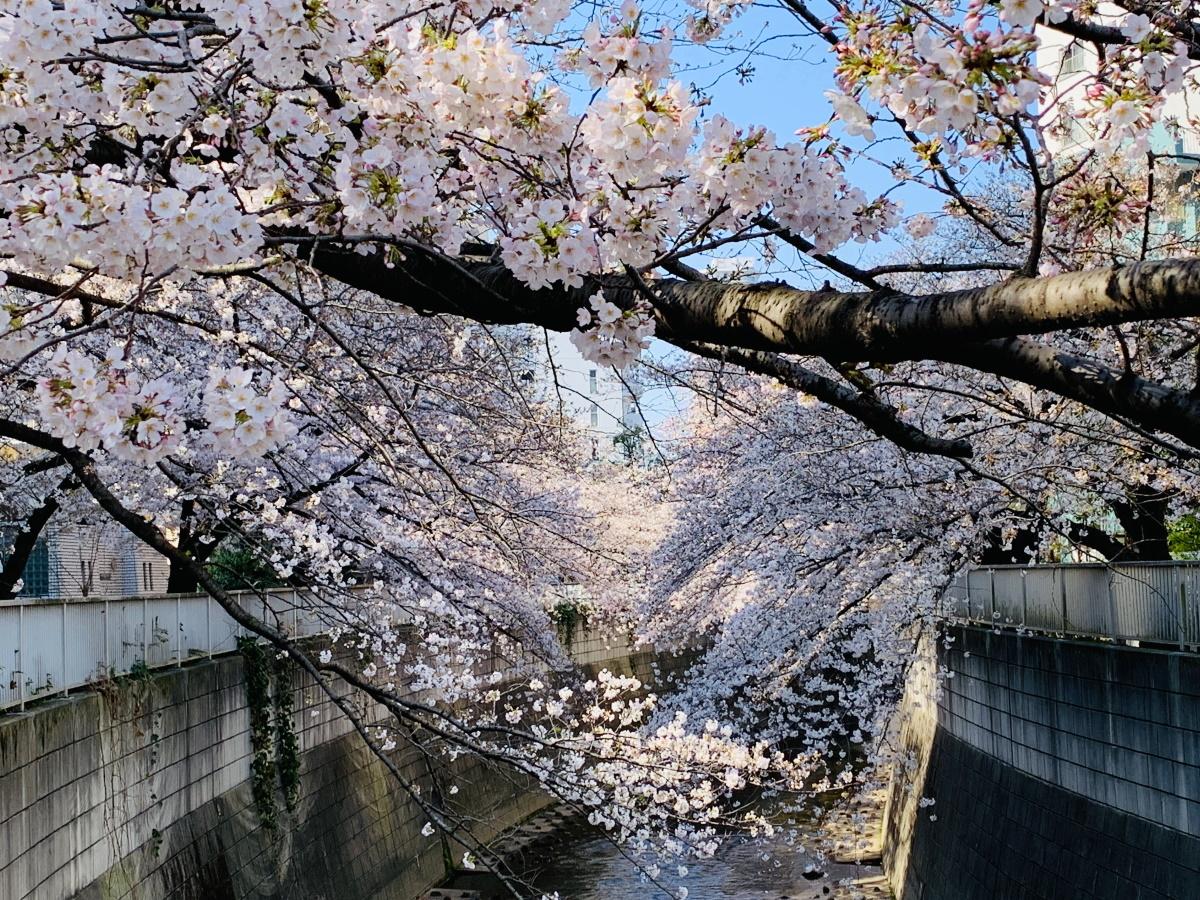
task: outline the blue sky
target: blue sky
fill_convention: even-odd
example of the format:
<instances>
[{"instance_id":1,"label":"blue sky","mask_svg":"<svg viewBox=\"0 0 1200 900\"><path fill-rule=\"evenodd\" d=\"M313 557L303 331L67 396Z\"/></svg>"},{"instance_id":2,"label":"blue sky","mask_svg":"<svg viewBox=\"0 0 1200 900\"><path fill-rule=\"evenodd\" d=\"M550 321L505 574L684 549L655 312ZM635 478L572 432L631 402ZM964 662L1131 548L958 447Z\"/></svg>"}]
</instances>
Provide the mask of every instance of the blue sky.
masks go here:
<instances>
[{"instance_id":1,"label":"blue sky","mask_svg":"<svg viewBox=\"0 0 1200 900\"><path fill-rule=\"evenodd\" d=\"M790 14L777 8L752 7L735 21L721 41L707 47L681 46L676 56L683 66L678 76L685 84L691 82L713 100L705 115L720 114L740 125L762 125L772 130L781 144L795 139L795 130L827 123L831 110L824 93L834 87L832 55L824 42L815 37ZM692 399L686 391L656 389L642 396L642 411L658 437L663 422L687 408ZM895 185L885 167L863 160L850 160L847 164L851 181L873 198ZM889 196L903 204L905 215L939 210L942 200L937 194L917 186L909 186ZM889 239L864 245L851 243L839 249L838 255L855 263L881 259L893 253L897 243ZM656 340L649 354L650 360L680 359L680 352ZM899 137L894 153L884 145L875 147L875 156L907 158L907 143ZM682 23L674 21L677 43L686 41ZM817 286L801 277L785 276L799 287ZM748 78L739 78L738 67L749 65L753 70ZM731 46L757 48L753 53L731 51ZM864 146L860 138L847 143L856 150ZM877 129L882 138L887 129Z\"/></svg>"},{"instance_id":2,"label":"blue sky","mask_svg":"<svg viewBox=\"0 0 1200 900\"><path fill-rule=\"evenodd\" d=\"M763 125L773 130L779 143L796 140L796 129L824 124L832 112L824 93L834 88L833 56L823 41L811 35L792 15L777 8L755 6L735 20L721 44L758 48L753 54L725 52L721 47L682 47L677 56L683 64L682 81L692 81L712 98L711 113L719 113L740 125ZM894 181L884 166L860 158L846 162L850 180L873 198L894 187ZM902 204L905 216L940 210L943 198L918 185L908 185L888 196ZM846 245L838 254L852 262L881 258L894 252L895 242L886 239L878 243ZM896 135L894 152L884 144L877 144L873 151L876 158L911 160L906 140ZM750 78L739 79L736 69L746 63L754 69ZM860 138L846 142L855 150L865 146ZM880 138L889 138L889 129L877 128Z\"/></svg>"}]
</instances>

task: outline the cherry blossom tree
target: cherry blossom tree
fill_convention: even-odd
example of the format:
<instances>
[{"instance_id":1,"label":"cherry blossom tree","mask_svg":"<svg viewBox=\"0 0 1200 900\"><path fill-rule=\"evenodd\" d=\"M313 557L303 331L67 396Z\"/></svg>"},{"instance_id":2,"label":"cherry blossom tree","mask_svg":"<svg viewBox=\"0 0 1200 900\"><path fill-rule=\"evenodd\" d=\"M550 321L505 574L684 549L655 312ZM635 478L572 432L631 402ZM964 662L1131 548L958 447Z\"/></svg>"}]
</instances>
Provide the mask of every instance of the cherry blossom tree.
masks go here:
<instances>
[{"instance_id":1,"label":"cherry blossom tree","mask_svg":"<svg viewBox=\"0 0 1200 900\"><path fill-rule=\"evenodd\" d=\"M955 570L984 553L1084 545L1109 558L1158 546L1146 520L1192 504L1200 432L1195 315L1200 287L1193 237L1170 227L1191 157L1158 139L1195 132L1185 100L1196 84L1200 21L1185 0L812 3L791 0L762 11L768 36L798 33L834 76L826 113L782 138L683 83L694 61L761 48L738 30L752 4L715 1L607 8L556 0L409 3L405 0L6 1L0 4L0 207L3 505L31 536L57 508L103 514L170 559L173 588L200 588L309 672L333 674L394 715L391 726L370 725L341 694L335 699L383 761L398 734L423 736L432 752L470 753L520 769L629 845L672 853L708 853L752 786L803 792L843 783L858 770L830 762L883 746L883 711L904 671L914 632ZM660 483L585 469L538 381L539 327L564 332L596 364L628 367L655 337L691 354L663 371L704 398ZM669 699L615 675L572 681L545 606L566 585L585 585L601 615L655 642L703 644L700 661ZM339 651L316 656L223 590L207 565L224 540L253 549L278 577L317 596ZM1068 85L1039 65L1038 45L1050 35L1087 51ZM431 826L478 853L465 824L425 797ZM761 263L758 278L713 276L713 259L729 253ZM1105 509L1125 523L1124 544L1096 525ZM874 263L853 248L878 242L892 255ZM496 656L514 663L503 684L487 671ZM866 171L887 173L883 188L864 189Z\"/></svg>"}]
</instances>

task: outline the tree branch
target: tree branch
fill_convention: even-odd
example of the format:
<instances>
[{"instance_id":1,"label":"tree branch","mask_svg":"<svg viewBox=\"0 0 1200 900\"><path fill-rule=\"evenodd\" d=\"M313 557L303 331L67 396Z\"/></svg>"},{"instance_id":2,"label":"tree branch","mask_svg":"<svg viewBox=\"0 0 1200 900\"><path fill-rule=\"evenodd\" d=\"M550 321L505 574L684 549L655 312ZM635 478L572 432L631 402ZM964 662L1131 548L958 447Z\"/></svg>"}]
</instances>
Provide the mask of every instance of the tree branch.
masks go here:
<instances>
[{"instance_id":1,"label":"tree branch","mask_svg":"<svg viewBox=\"0 0 1200 900\"><path fill-rule=\"evenodd\" d=\"M1130 419L1140 424L1174 436L1194 447L1200 447L1200 399L1189 392L1165 386L1108 366L1098 361L1074 355L1051 346L1023 338L1012 338L967 345L947 346L930 357L1026 383L1077 401L1108 415Z\"/></svg>"},{"instance_id":2,"label":"tree branch","mask_svg":"<svg viewBox=\"0 0 1200 900\"><path fill-rule=\"evenodd\" d=\"M39 538L49 521L60 506L58 493L78 485L73 474L64 479L46 497L40 506L33 510L26 519L24 529L15 537L11 551L0 571L0 599L10 599L17 596L16 586L22 577L26 566Z\"/></svg>"},{"instance_id":3,"label":"tree branch","mask_svg":"<svg viewBox=\"0 0 1200 900\"><path fill-rule=\"evenodd\" d=\"M933 436L901 420L897 411L876 399L810 370L794 361L775 354L741 350L709 344L686 344L683 348L700 355L726 361L748 370L772 376L784 384L809 394L843 411L880 436L911 452L964 458L972 456L972 446L965 440L950 440Z\"/></svg>"},{"instance_id":4,"label":"tree branch","mask_svg":"<svg viewBox=\"0 0 1200 900\"><path fill-rule=\"evenodd\" d=\"M1200 314L1200 259L1134 263L1124 268L1091 270L1044 278L1014 278L983 288L922 296L883 291L866 292L802 291L783 284L737 284L667 280L655 282L657 336L679 345L696 342L853 361L890 361L931 358L949 342L974 342L1057 330ZM390 268L382 256L347 253L321 243L311 255L316 268L333 278L427 313L448 313L500 324L530 323L565 332L575 327L575 312L602 286L608 298L628 309L641 295L636 285L622 275L592 280L577 288L555 287L532 291L501 265L448 259L431 251L409 253L404 263Z\"/></svg>"}]
</instances>

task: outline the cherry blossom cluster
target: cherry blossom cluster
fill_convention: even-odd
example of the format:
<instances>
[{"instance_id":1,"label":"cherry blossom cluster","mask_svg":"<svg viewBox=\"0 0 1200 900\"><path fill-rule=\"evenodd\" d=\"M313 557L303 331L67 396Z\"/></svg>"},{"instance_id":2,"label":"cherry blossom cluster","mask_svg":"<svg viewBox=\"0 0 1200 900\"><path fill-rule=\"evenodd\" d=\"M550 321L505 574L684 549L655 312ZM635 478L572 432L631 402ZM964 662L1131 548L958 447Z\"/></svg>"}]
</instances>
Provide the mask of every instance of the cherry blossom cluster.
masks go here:
<instances>
[{"instance_id":1,"label":"cherry blossom cluster","mask_svg":"<svg viewBox=\"0 0 1200 900\"><path fill-rule=\"evenodd\" d=\"M1151 33L1141 17L1129 16L1120 28L1133 43L1116 49L1093 80L1086 81L1083 87L1082 111L1090 120L1094 139L1091 143L1099 152L1133 158L1143 157L1148 149L1152 128L1164 115L1164 98L1182 91L1189 63L1186 44Z\"/></svg>"},{"instance_id":2,"label":"cherry blossom cluster","mask_svg":"<svg viewBox=\"0 0 1200 900\"><path fill-rule=\"evenodd\" d=\"M669 28L661 28L655 41L641 40L640 32L643 26L640 9L632 0L626 0L619 13L611 18L612 30L606 35L597 21L590 22L581 35L583 46L564 54L561 65L568 70L581 69L588 77L589 83L593 88L600 87L614 77L624 76L655 83L669 76L672 65L672 34Z\"/></svg>"},{"instance_id":3,"label":"cherry blossom cluster","mask_svg":"<svg viewBox=\"0 0 1200 900\"><path fill-rule=\"evenodd\" d=\"M537 677L527 680L524 692L499 681L488 696L496 707L495 719L510 727L525 726L539 739L520 755L522 763L548 780L555 793L584 810L590 823L637 852L677 862L680 858L710 856L720 844L719 829L730 823L725 804L741 790L770 782L778 787L786 782L784 760L761 745L747 745L735 739L733 726L710 719L696 719L680 709L658 716L658 698L636 678L601 670L595 677L565 685ZM763 822L751 814L737 823L742 829ZM659 874L658 866L647 866L653 877Z\"/></svg>"},{"instance_id":4,"label":"cherry blossom cluster","mask_svg":"<svg viewBox=\"0 0 1200 900\"><path fill-rule=\"evenodd\" d=\"M726 125L705 134L698 154L700 101L675 77L671 33L650 28L636 4L626 3L610 21L589 23L559 65L583 73L600 92L580 111L520 44L528 29L552 28L565 14L564 3L513 5L511 19L396 15L401 4L333 1L321 5L215 2L198 18L154 12L164 28L179 27L181 40L112 39L128 28L119 4L15 4L1 11L0 50L8 64L6 109L37 109L5 134L5 227L0 232L0 249L35 267L93 266L105 274L148 284L256 260L273 231L305 234L333 229L398 243L414 242L452 253L471 235L492 233L505 263L530 286L577 285L587 275L650 265L681 236L698 242L747 225L746 219L766 212L823 248L875 236L895 222L889 208L849 186L837 161L755 130L734 138ZM311 81L325 71L333 83L299 89L260 89ZM214 31L229 38L210 50L204 43ZM716 7L705 18L727 18Z\"/></svg>"},{"instance_id":5,"label":"cherry blossom cluster","mask_svg":"<svg viewBox=\"0 0 1200 900\"><path fill-rule=\"evenodd\" d=\"M101 447L118 458L145 463L154 462L178 448L185 428L182 416L183 399L175 386L162 377L145 381L127 365L122 348L113 348L101 363L78 351L60 348L49 362L47 375L38 384L38 410L50 433L62 439L65 445L87 451Z\"/></svg>"},{"instance_id":6,"label":"cherry blossom cluster","mask_svg":"<svg viewBox=\"0 0 1200 900\"><path fill-rule=\"evenodd\" d=\"M50 359L37 390L38 410L49 431L68 446L86 450L102 448L117 458L147 464L156 462L184 448L188 404L176 384L164 377L145 379L129 362L126 348L114 347L99 361L89 354L60 346ZM206 420L205 439L222 453L234 458L260 457L283 444L297 433L287 408L288 393L283 383L275 379L264 393L254 386L252 373L240 367L212 370L201 408Z\"/></svg>"},{"instance_id":7,"label":"cherry blossom cluster","mask_svg":"<svg viewBox=\"0 0 1200 900\"><path fill-rule=\"evenodd\" d=\"M577 313L578 327L571 332L570 339L586 360L618 369L625 369L647 348L654 331L654 320L648 309L639 306L631 310L623 310L605 298L601 290L589 299L589 308L580 308Z\"/></svg>"},{"instance_id":8,"label":"cherry blossom cluster","mask_svg":"<svg viewBox=\"0 0 1200 900\"><path fill-rule=\"evenodd\" d=\"M0 303L0 363L17 362L36 349L37 344L33 329L26 324L25 316L28 311L18 304L8 303ZM0 272L0 287L3 286L6 277Z\"/></svg>"},{"instance_id":9,"label":"cherry blossom cluster","mask_svg":"<svg viewBox=\"0 0 1200 900\"><path fill-rule=\"evenodd\" d=\"M685 21L689 37L699 43L705 43L719 36L728 24L739 14L752 4L749 0L689 0L689 5L698 10L696 14L689 15Z\"/></svg>"},{"instance_id":10,"label":"cherry blossom cluster","mask_svg":"<svg viewBox=\"0 0 1200 900\"><path fill-rule=\"evenodd\" d=\"M222 184L197 189L206 178L195 166L174 166L175 181L191 188L129 184L115 167L88 165L78 174L40 174L20 184L5 200L9 214L0 241L5 250L33 263L53 269L75 263L98 267L115 277L136 276L148 269L156 274L176 269L201 269L233 263L257 247L261 231L256 220L243 212L234 194Z\"/></svg>"},{"instance_id":11,"label":"cherry blossom cluster","mask_svg":"<svg viewBox=\"0 0 1200 900\"><path fill-rule=\"evenodd\" d=\"M923 171L885 160L901 189L926 176L951 202L905 221L916 252L950 235L962 241L938 258L959 266L965 248L985 248L996 268L935 282L884 278L886 288L969 287L1027 265L1029 223L1044 217L1043 270L1091 258L1127 258L1133 227L1148 223L1149 171L1115 167L1107 154L1142 154L1157 123L1184 128L1163 110L1195 77L1163 11L1108 21L1085 3L1012 0L846 6L825 27L838 87L827 95L836 125L797 121L798 141L722 116L693 82L696 60L659 21L683 21L695 41L715 39L750 3L696 0L683 8L595 10L564 1L230 0L136 7L110 0L0 0L0 253L7 269L52 284L36 301L7 288L0 306L3 414L91 454L97 476L123 506L180 548L177 568L235 540L276 578L307 584L358 675L387 693L419 692L450 735L444 751L501 757L586 810L593 823L638 849L709 854L746 788L839 789L858 777L848 758L883 747L888 711L920 627L949 578L983 546L1017 544L1045 553L1146 485L1171 491L1175 508L1200 499L1189 459L1068 402L976 372L924 365L821 371L891 404L902 420L976 443L972 466L903 452L815 399L722 371L680 367L701 398L663 459L672 478L581 463L575 434L535 377L540 343L519 329L485 329L412 314L322 269L332 254L368 254L389 264L398 284L436 293L418 274L428 261L484 294L517 278L517 292L627 280L647 295L621 307L598 291L579 312L572 340L588 361L625 368L649 345L658 271L701 272L711 251L748 254L789 279L818 257L784 274L778 246L818 256L889 235L903 219L895 191L873 196L850 180L860 161L838 137L907 149ZM589 612L603 627L696 656L670 696L633 677L573 675L545 604L568 584L587 592ZM1154 331L1059 335L1055 347L1182 384L1195 335L1159 322ZM1118 27L1121 38L1052 112L1033 28L1066 19ZM25 516L58 491L69 515L95 515L95 504L4 446L0 495L6 508ZM1101 158L1074 173L1043 141L1067 115L1090 122ZM1024 174L1011 191L959 178L970 161ZM1035 172L1056 179L1052 196L1022 198ZM502 289L485 320L514 322Z\"/></svg>"},{"instance_id":12,"label":"cherry blossom cluster","mask_svg":"<svg viewBox=\"0 0 1200 900\"><path fill-rule=\"evenodd\" d=\"M240 366L226 369L216 368L210 374L202 406L208 423L208 432L216 446L223 452L238 458L243 457L261 456L284 443L296 434L296 428L288 411L289 393L282 381L274 378L265 392L255 386L252 373Z\"/></svg>"},{"instance_id":13,"label":"cherry blossom cluster","mask_svg":"<svg viewBox=\"0 0 1200 900\"><path fill-rule=\"evenodd\" d=\"M978 12L969 12L962 29L949 29L926 22L884 18L872 9L846 18L847 36L838 46L838 73L846 98L835 100L835 113L849 126L847 134L870 134L869 118L853 98L859 87L911 129L923 135L947 138L958 136L980 151L1002 142L1001 120L1036 104L1047 77L1038 71L1031 54L1038 42L1031 32L1021 28L984 30Z\"/></svg>"},{"instance_id":14,"label":"cherry blossom cluster","mask_svg":"<svg viewBox=\"0 0 1200 900\"><path fill-rule=\"evenodd\" d=\"M715 116L706 127L698 161L696 189L704 197L719 201L730 224L752 221L767 210L791 230L810 239L818 251L827 251L850 240L870 240L895 224L896 205L885 200L872 203L861 189L847 184L838 161L831 155L816 153L798 143L780 147L769 129L739 130L724 116ZM771 198L771 204L764 203L764 195Z\"/></svg>"}]
</instances>

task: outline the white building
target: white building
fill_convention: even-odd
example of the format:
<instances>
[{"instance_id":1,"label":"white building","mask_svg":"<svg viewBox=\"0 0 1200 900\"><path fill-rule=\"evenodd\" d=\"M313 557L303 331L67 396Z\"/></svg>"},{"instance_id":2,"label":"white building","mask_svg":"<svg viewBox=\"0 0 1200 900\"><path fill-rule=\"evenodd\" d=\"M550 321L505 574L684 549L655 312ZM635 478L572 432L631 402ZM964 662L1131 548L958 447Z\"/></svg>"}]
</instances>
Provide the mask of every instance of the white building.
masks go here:
<instances>
[{"instance_id":1,"label":"white building","mask_svg":"<svg viewBox=\"0 0 1200 900\"><path fill-rule=\"evenodd\" d=\"M51 598L97 596L126 596L166 592L169 567L167 560L115 524L96 525L51 521L39 537L25 567L20 597ZM19 525L0 523L0 559L3 559Z\"/></svg>"},{"instance_id":2,"label":"white building","mask_svg":"<svg viewBox=\"0 0 1200 900\"><path fill-rule=\"evenodd\" d=\"M1089 108L1086 93L1097 67L1097 52L1094 45L1052 29L1039 27L1037 32L1041 42L1037 52L1037 66L1052 82L1043 115L1044 141L1052 154L1069 156L1076 150L1089 146L1097 135L1091 119L1081 113ZM1155 205L1166 212L1161 220L1168 231L1189 236L1198 234L1197 207L1190 190L1200 158L1200 132L1188 121L1200 114L1200 100L1185 91L1166 96L1161 118L1150 134L1150 150L1155 153L1176 156L1198 156L1196 160L1173 158L1158 164L1155 173L1160 176ZM1119 26L1128 12L1110 3L1101 3L1098 10L1107 25Z\"/></svg>"},{"instance_id":3,"label":"white building","mask_svg":"<svg viewBox=\"0 0 1200 900\"><path fill-rule=\"evenodd\" d=\"M629 372L619 374L612 369L586 360L571 342L568 335L548 332L547 349L543 354L541 379L551 401L558 402L563 413L588 435L590 457L594 459L627 458L633 454L645 429L636 399L637 386Z\"/></svg>"}]
</instances>

